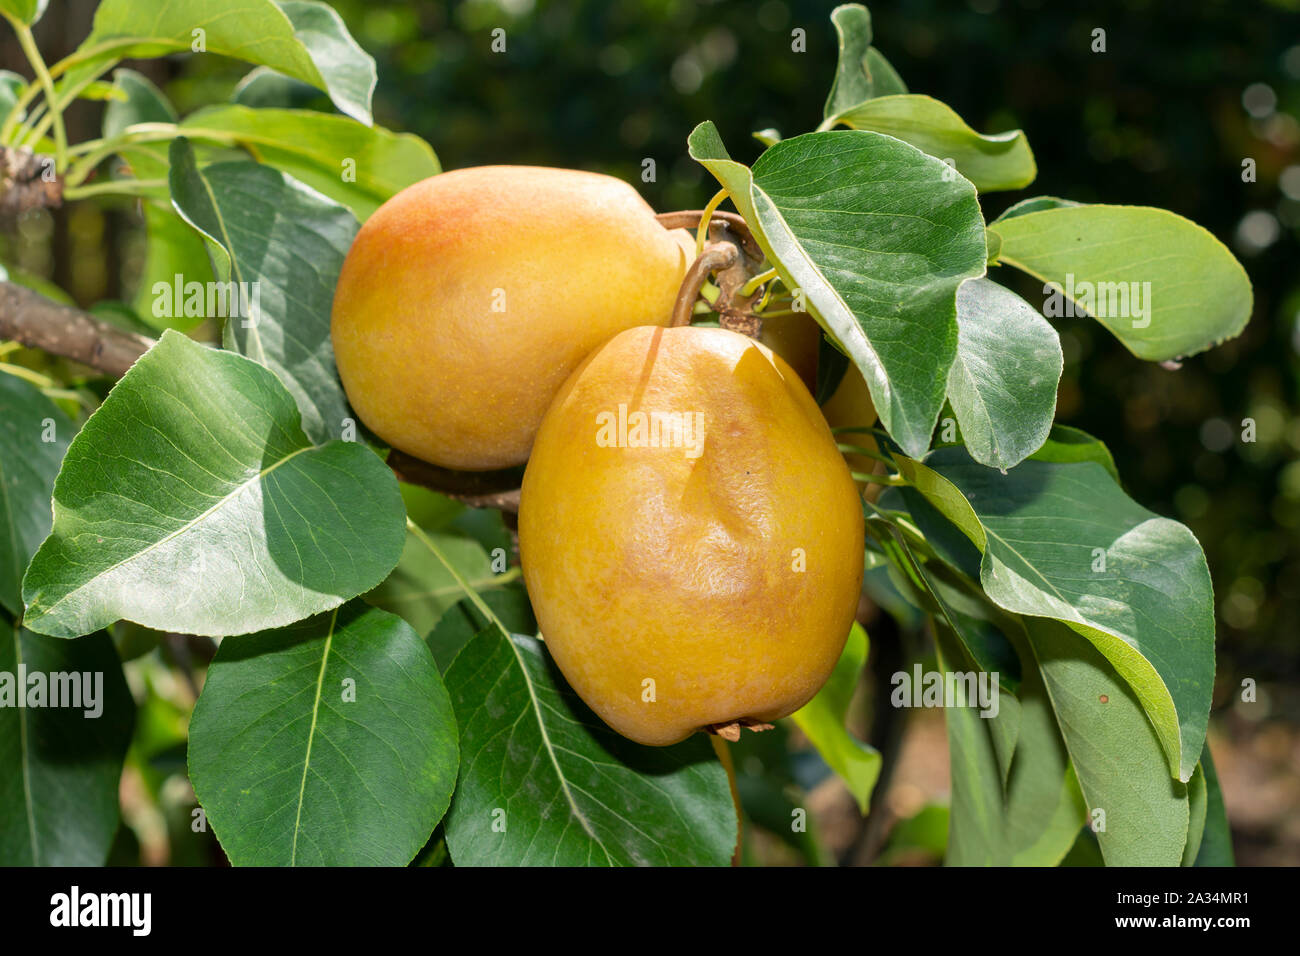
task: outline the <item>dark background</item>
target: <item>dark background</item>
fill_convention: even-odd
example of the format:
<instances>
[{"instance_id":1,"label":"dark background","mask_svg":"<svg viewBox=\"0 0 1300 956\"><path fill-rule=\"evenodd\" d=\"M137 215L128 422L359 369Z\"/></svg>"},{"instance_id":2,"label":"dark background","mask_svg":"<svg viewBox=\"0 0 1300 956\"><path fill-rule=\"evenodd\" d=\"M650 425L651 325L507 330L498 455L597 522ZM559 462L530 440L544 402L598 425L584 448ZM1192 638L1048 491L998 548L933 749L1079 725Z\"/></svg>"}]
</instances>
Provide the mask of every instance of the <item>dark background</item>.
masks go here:
<instances>
[{"instance_id":1,"label":"dark background","mask_svg":"<svg viewBox=\"0 0 1300 956\"><path fill-rule=\"evenodd\" d=\"M911 88L945 101L979 132L1024 128L1038 161L1039 178L1027 191L981 197L989 219L1015 200L1039 194L1168 208L1205 226L1239 255L1255 286L1255 311L1244 335L1171 371L1139 361L1092 320L1057 319L1066 356L1057 417L1106 441L1131 496L1152 510L1190 525L1207 551L1218 604L1219 668L1211 733L1241 863L1300 863L1300 441L1300 249L1300 18L1295 0L1268 3L991 0L964 2L903 1L872 6L877 44ZM333 4L379 67L376 122L427 138L447 168L488 163L556 165L605 171L633 181L656 209L699 208L717 186L686 154L685 138L697 122L712 119L735 157L751 163L761 148L749 133L770 126L789 136L815 128L834 68L836 45L827 3L784 0L709 3L684 0L475 0L459 3L339 0ZM83 203L22 224L20 235L0 244L0 259L52 279L86 306L103 297L126 298L139 260L139 215ZM249 66L211 57L178 57L134 65L162 84L181 112L228 97ZM944 797L943 737L920 719L908 741L929 739L935 747L909 746L892 784L921 792L888 804L899 820ZM50 62L74 47L88 31L93 1L54 0L36 35ZM69 140L96 134L100 106L83 103L69 117ZM0 41L5 66L27 73L10 33ZM1031 301L1041 301L1041 287L994 270ZM1244 679L1258 682L1258 702L1240 702ZM506 53L491 52L491 30L506 29ZM645 158L656 161L656 181L639 181ZM790 50L795 28L806 32L806 53ZM330 109L323 96L296 93L304 104ZM1258 181L1242 182L1245 159L1255 160ZM1242 442L1242 420L1255 421L1256 441ZM1105 53L1091 51L1097 28L1105 30Z\"/></svg>"}]
</instances>

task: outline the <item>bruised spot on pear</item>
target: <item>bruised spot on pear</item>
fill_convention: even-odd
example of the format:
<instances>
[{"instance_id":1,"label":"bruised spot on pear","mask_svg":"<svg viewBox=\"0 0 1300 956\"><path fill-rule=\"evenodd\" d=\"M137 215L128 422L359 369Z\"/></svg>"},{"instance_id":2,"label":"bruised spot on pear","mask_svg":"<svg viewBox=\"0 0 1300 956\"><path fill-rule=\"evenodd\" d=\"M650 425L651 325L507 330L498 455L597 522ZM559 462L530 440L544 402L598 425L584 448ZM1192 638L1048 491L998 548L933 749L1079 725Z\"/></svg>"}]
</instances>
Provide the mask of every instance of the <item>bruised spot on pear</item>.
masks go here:
<instances>
[{"instance_id":1,"label":"bruised spot on pear","mask_svg":"<svg viewBox=\"0 0 1300 956\"><path fill-rule=\"evenodd\" d=\"M630 185L611 177L581 171L532 167L490 166L448 172L410 186L385 203L362 226L343 264L334 298L331 330L336 363L348 398L363 422L383 440L408 454L449 469L484 470L513 467L525 462L540 420L559 386L587 353L617 333L635 326L666 325L688 262L679 239L658 224L653 211Z\"/></svg>"},{"instance_id":2,"label":"bruised spot on pear","mask_svg":"<svg viewBox=\"0 0 1300 956\"><path fill-rule=\"evenodd\" d=\"M701 729L759 725L790 714L808 701L831 675L856 611L863 570L863 525L859 495L818 407L795 371L765 346L722 328L635 328L615 336L585 359L563 385L542 422L523 481L518 534L524 578L548 649L571 686L600 717L621 734L646 745L670 745Z\"/></svg>"}]
</instances>

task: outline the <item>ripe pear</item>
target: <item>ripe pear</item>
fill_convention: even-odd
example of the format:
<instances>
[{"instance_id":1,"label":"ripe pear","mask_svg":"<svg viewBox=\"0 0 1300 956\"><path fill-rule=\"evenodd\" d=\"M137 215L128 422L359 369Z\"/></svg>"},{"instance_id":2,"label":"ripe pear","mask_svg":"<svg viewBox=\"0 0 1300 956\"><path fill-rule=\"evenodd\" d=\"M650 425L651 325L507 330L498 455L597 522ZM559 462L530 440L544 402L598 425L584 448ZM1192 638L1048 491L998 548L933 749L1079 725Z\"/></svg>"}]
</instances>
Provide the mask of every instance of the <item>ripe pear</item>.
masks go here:
<instances>
[{"instance_id":1,"label":"ripe pear","mask_svg":"<svg viewBox=\"0 0 1300 956\"><path fill-rule=\"evenodd\" d=\"M865 430L859 431L846 430L834 433L838 442L859 447L873 452L879 449L874 434L868 429L876 423L877 415L867 384L862 374L855 365L850 364L833 394L822 406L822 411L831 428L860 428ZM877 460L857 453L847 452L845 458L851 470L856 473L884 472L883 464ZM866 488L872 501L884 487L879 484L860 482Z\"/></svg>"},{"instance_id":2,"label":"ripe pear","mask_svg":"<svg viewBox=\"0 0 1300 956\"><path fill-rule=\"evenodd\" d=\"M656 222L653 211L631 186L612 177L574 170L490 165L444 173L408 187L380 207L362 226L342 266L332 308L332 341L340 377L353 408L372 431L395 448L444 468L486 470L518 466L526 460L538 425L555 392L585 355L616 333L635 326L666 325L688 262L679 239Z\"/></svg>"},{"instance_id":3,"label":"ripe pear","mask_svg":"<svg viewBox=\"0 0 1300 956\"><path fill-rule=\"evenodd\" d=\"M638 328L620 333L587 357L564 383L542 422L524 477L519 512L519 542L523 573L543 638L558 667L581 698L617 732L646 745L669 745L710 726L765 723L794 712L819 690L837 662L856 612L863 571L863 518L858 492L816 403L794 370L770 349L740 334L715 328Z\"/></svg>"},{"instance_id":4,"label":"ripe pear","mask_svg":"<svg viewBox=\"0 0 1300 956\"><path fill-rule=\"evenodd\" d=\"M790 315L774 315L763 317L760 341L792 366L810 391L816 388L817 373L821 328L808 313L797 313Z\"/></svg>"}]
</instances>

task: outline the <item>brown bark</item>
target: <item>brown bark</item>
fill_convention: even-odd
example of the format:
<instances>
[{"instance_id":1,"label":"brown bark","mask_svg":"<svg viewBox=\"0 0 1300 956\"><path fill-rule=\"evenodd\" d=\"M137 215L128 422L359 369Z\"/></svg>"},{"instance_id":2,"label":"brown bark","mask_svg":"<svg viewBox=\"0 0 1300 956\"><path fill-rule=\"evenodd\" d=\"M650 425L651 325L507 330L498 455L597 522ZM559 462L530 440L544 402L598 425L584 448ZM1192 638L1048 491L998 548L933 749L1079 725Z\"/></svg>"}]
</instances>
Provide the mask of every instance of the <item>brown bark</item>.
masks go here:
<instances>
[{"instance_id":1,"label":"brown bark","mask_svg":"<svg viewBox=\"0 0 1300 956\"><path fill-rule=\"evenodd\" d=\"M152 339L119 329L75 308L63 305L13 282L0 282L0 340L10 340L60 356L72 359L113 377L121 377L132 364L155 343Z\"/></svg>"}]
</instances>

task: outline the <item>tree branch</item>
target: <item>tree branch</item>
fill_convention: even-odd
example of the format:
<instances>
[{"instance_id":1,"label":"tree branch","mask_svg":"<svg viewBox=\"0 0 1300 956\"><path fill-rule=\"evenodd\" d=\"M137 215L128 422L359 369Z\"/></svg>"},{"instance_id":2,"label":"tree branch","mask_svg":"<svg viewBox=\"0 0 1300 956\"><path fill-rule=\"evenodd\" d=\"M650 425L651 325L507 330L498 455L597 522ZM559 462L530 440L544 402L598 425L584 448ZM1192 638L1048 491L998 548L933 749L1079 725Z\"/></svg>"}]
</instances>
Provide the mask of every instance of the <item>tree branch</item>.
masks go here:
<instances>
[{"instance_id":1,"label":"tree branch","mask_svg":"<svg viewBox=\"0 0 1300 956\"><path fill-rule=\"evenodd\" d=\"M60 356L72 359L113 377L121 377L132 364L155 343L152 339L119 329L75 308L63 305L27 288L8 281L0 283L0 340L10 340Z\"/></svg>"}]
</instances>

